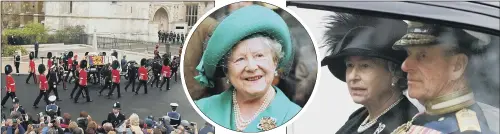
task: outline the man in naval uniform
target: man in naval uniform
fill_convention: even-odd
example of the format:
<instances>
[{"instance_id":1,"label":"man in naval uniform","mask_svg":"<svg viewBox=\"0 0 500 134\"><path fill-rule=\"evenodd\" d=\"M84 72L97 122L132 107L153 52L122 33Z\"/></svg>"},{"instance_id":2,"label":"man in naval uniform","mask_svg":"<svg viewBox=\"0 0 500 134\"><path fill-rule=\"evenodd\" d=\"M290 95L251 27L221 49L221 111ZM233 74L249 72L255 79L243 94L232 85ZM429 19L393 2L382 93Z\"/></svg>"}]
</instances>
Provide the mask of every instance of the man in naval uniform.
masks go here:
<instances>
[{"instance_id":1,"label":"man in naval uniform","mask_svg":"<svg viewBox=\"0 0 500 134\"><path fill-rule=\"evenodd\" d=\"M176 103L171 103L170 105L172 109L173 110L169 112L168 111L167 116L170 117L170 125L174 125L175 127L176 129L177 127L181 122L181 117L180 112L179 114L176 110L178 106L178 104Z\"/></svg>"},{"instance_id":2,"label":"man in naval uniform","mask_svg":"<svg viewBox=\"0 0 500 134\"><path fill-rule=\"evenodd\" d=\"M52 118L50 119L55 119L55 116L61 116L61 108L57 105L55 104L57 97L55 95L51 95L48 99L49 100L49 104L47 105L46 106L45 110L46 114L50 116Z\"/></svg>"},{"instance_id":3,"label":"man in naval uniform","mask_svg":"<svg viewBox=\"0 0 500 134\"><path fill-rule=\"evenodd\" d=\"M426 24L415 22L408 22L407 34L393 45L393 49L399 50L403 49L407 51L408 55L401 67L404 72L407 72L409 96L416 99L424 105L426 109L425 113L416 114L411 121L398 127L393 133L443 133L447 134L452 133L491 133L483 112L474 99L473 89L469 88L468 82L465 74L469 61L471 55L480 52L480 50L470 49L474 46L485 46L490 43L484 41L482 35L474 32L431 24Z\"/></svg>"},{"instance_id":4,"label":"man in naval uniform","mask_svg":"<svg viewBox=\"0 0 500 134\"><path fill-rule=\"evenodd\" d=\"M112 123L113 127L114 128L118 127L122 122L126 120L126 119L125 115L120 112L121 108L121 106L119 102L115 102L117 103L114 103L113 107L113 111L108 114L107 119L103 124L107 122L108 122Z\"/></svg>"}]
</instances>

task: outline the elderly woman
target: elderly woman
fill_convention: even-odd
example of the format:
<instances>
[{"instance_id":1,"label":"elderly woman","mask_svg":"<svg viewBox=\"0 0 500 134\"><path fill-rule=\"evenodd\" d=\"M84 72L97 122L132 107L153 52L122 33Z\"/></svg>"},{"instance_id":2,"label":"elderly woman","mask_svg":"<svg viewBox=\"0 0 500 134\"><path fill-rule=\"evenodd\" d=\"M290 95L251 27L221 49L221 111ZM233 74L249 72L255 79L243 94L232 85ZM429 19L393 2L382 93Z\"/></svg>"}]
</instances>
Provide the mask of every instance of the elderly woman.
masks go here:
<instances>
[{"instance_id":1,"label":"elderly woman","mask_svg":"<svg viewBox=\"0 0 500 134\"><path fill-rule=\"evenodd\" d=\"M322 66L327 65L332 74L342 81L346 82L350 94L354 102L363 106L350 115L346 123L336 132L339 134L364 133L368 134L389 133L400 125L410 120L418 111L407 98L402 94L406 86L406 79L400 67L407 54L403 51L394 51L391 47L396 40L403 36L406 31L406 24L402 21L347 14L339 13L331 18L334 22L329 24L329 29L326 33L327 43L332 51L332 54L324 58L322 62Z\"/></svg>"},{"instance_id":2,"label":"elderly woman","mask_svg":"<svg viewBox=\"0 0 500 134\"><path fill-rule=\"evenodd\" d=\"M235 11L228 16L218 25L210 39L201 61L197 68L200 74L194 78L202 85L209 87L213 87L215 78L224 75L228 78L227 82L232 86L220 94L205 98L196 101L196 104L205 115L216 123L222 126L233 130L245 132L255 132L266 131L282 125L294 117L301 109L299 106L289 100L280 89L272 85L275 76L278 76L278 70L282 70L286 71L290 64L292 53L292 48L290 36L287 25L280 16L271 10L265 7L255 5L242 8Z\"/></svg>"}]
</instances>

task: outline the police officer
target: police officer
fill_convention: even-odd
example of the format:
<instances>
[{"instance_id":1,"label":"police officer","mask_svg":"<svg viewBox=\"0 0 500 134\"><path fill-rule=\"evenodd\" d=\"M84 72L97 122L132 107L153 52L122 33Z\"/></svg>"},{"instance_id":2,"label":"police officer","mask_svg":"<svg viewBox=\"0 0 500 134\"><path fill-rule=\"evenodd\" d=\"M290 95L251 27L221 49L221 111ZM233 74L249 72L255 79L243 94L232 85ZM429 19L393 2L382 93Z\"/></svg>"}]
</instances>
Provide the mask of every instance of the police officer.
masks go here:
<instances>
[{"instance_id":1,"label":"police officer","mask_svg":"<svg viewBox=\"0 0 500 134\"><path fill-rule=\"evenodd\" d=\"M146 66L146 62L147 62L145 58L141 59L141 67L139 67L138 72L139 81L139 85L135 91L135 95L138 95L138 92L141 86L145 87L144 88L144 94L147 94L147 87L148 75L148 71L145 66Z\"/></svg>"},{"instance_id":2,"label":"police officer","mask_svg":"<svg viewBox=\"0 0 500 134\"><path fill-rule=\"evenodd\" d=\"M99 92L99 96L101 96L103 91L105 90L103 89L110 89L111 91L112 83L112 76L111 71L112 69L110 65L108 64L106 64L102 70L101 71L101 72L103 75L105 82L104 86L103 86Z\"/></svg>"},{"instance_id":3,"label":"police officer","mask_svg":"<svg viewBox=\"0 0 500 134\"><path fill-rule=\"evenodd\" d=\"M153 73L153 79L151 83L151 87L153 87L153 85L156 81L156 88L160 87L159 86L160 77L161 73L162 65L161 67L160 63L156 60L155 59L152 65Z\"/></svg>"},{"instance_id":4,"label":"police officer","mask_svg":"<svg viewBox=\"0 0 500 134\"><path fill-rule=\"evenodd\" d=\"M15 59L14 64L16 68L16 74L19 75L19 70L20 62L21 58L19 54L16 54L14 58Z\"/></svg>"},{"instance_id":5,"label":"police officer","mask_svg":"<svg viewBox=\"0 0 500 134\"><path fill-rule=\"evenodd\" d=\"M46 108L45 110L46 114L50 116L53 119L55 119L55 116L61 116L61 109L57 104L56 106L55 102L57 98L56 96L52 95L47 99L49 100L49 104L45 106L47 107Z\"/></svg>"},{"instance_id":6,"label":"police officer","mask_svg":"<svg viewBox=\"0 0 500 134\"><path fill-rule=\"evenodd\" d=\"M26 80L26 84L29 84L29 82L28 82L31 77L33 77L34 82L36 83L35 67L34 57L34 53L32 52L30 52L29 59L30 57L29 68L29 74Z\"/></svg>"},{"instance_id":7,"label":"police officer","mask_svg":"<svg viewBox=\"0 0 500 134\"><path fill-rule=\"evenodd\" d=\"M401 67L403 71L407 72L409 80L408 89L409 96L424 104L426 113L418 114L412 120L396 129L393 133L405 133L411 131L417 133L493 133L490 129L482 110L475 100L473 90L468 86L468 82L465 74L472 54L478 54L485 50L490 42L489 36L461 29L441 26L434 24L426 24L418 22L408 22L408 33L393 45L393 49L404 50L408 52L408 56Z\"/></svg>"},{"instance_id":8,"label":"police officer","mask_svg":"<svg viewBox=\"0 0 500 134\"><path fill-rule=\"evenodd\" d=\"M19 103L20 100L16 97L14 98L13 99L13 106L10 110L11 114L13 112L17 112L21 113L22 116L23 114L23 119L25 114L26 116L26 112L25 110Z\"/></svg>"},{"instance_id":9,"label":"police officer","mask_svg":"<svg viewBox=\"0 0 500 134\"><path fill-rule=\"evenodd\" d=\"M43 98L47 105L49 104L48 99L48 91L47 93L48 87L48 82L46 77L44 73L45 73L46 69L44 65L42 64L41 63L38 67L39 75L39 87L40 91L38 96L35 100L34 104L33 105L34 108L38 108L38 106L37 106L39 102L43 95L44 98Z\"/></svg>"},{"instance_id":10,"label":"police officer","mask_svg":"<svg viewBox=\"0 0 500 134\"><path fill-rule=\"evenodd\" d=\"M137 63L134 63L128 66L128 84L124 87L125 91L127 91L128 87L132 84L132 92L135 92L135 86L138 70L138 68Z\"/></svg>"},{"instance_id":11,"label":"police officer","mask_svg":"<svg viewBox=\"0 0 500 134\"><path fill-rule=\"evenodd\" d=\"M79 73L79 87L80 87L77 93L75 98L74 99L74 103L78 103L78 99L79 97L82 93L82 91L85 91L86 98L87 102L92 102L89 95L89 91L87 87L88 83L87 76L87 71L85 70L87 63L87 61L86 60L82 60L80 63L80 67L81 69Z\"/></svg>"},{"instance_id":12,"label":"police officer","mask_svg":"<svg viewBox=\"0 0 500 134\"><path fill-rule=\"evenodd\" d=\"M57 74L57 66L58 65L54 64L50 67L50 71L49 69L47 77L49 84L49 89L47 94L50 94L53 90L55 97L56 95L57 101L62 101L59 98L57 87L57 83L58 79Z\"/></svg>"},{"instance_id":13,"label":"police officer","mask_svg":"<svg viewBox=\"0 0 500 134\"><path fill-rule=\"evenodd\" d=\"M119 64L118 60L114 60L112 63L111 77L112 81L112 87L108 94L107 95L108 98L110 98L112 94L112 92L116 89L117 89L118 97L119 98L121 98L120 87L120 72L117 70L119 66Z\"/></svg>"},{"instance_id":14,"label":"police officer","mask_svg":"<svg viewBox=\"0 0 500 134\"><path fill-rule=\"evenodd\" d=\"M108 114L107 119L106 121L112 123L113 127L115 128L119 126L122 122L126 120L126 119L125 115L120 112L121 108L121 104L119 102L115 102L117 103L114 103L113 107L113 111Z\"/></svg>"},{"instance_id":15,"label":"police officer","mask_svg":"<svg viewBox=\"0 0 500 134\"><path fill-rule=\"evenodd\" d=\"M172 109L172 111L168 112L167 115L168 116L170 117L170 125L174 125L176 128L181 122L181 117L180 112L179 114L176 110L179 105L176 103L171 103L170 105Z\"/></svg>"},{"instance_id":16,"label":"police officer","mask_svg":"<svg viewBox=\"0 0 500 134\"><path fill-rule=\"evenodd\" d=\"M15 91L16 93L15 81L11 74L13 70L10 64L5 66L6 82L6 87L5 85L6 94L3 98L1 102L2 108L6 108L4 106L6 102L9 98L16 98L16 96Z\"/></svg>"}]
</instances>

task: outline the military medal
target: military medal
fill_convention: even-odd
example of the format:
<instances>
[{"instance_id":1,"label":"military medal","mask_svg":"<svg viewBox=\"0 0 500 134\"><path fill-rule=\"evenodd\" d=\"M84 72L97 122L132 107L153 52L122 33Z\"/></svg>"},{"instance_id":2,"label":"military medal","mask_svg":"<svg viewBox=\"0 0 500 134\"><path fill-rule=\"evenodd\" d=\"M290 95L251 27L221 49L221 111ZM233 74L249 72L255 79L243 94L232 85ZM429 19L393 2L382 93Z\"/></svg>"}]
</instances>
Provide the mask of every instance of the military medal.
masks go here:
<instances>
[{"instance_id":1,"label":"military medal","mask_svg":"<svg viewBox=\"0 0 500 134\"><path fill-rule=\"evenodd\" d=\"M277 127L276 119L271 117L263 117L260 121L260 122L257 127L259 129L262 131L267 131L273 129Z\"/></svg>"}]
</instances>

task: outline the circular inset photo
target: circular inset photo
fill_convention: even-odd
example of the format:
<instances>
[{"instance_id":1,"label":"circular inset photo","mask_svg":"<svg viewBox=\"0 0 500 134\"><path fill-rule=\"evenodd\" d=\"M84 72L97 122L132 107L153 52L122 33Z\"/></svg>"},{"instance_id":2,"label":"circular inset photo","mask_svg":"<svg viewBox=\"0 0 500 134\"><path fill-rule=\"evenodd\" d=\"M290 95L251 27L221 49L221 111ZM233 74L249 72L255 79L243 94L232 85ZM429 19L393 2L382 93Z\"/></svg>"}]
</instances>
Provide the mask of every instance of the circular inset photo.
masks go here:
<instances>
[{"instance_id":1,"label":"circular inset photo","mask_svg":"<svg viewBox=\"0 0 500 134\"><path fill-rule=\"evenodd\" d=\"M237 2L215 10L200 20L188 37L188 41L182 53L181 71L185 88L189 93L188 98L192 98L192 103L201 114L214 123L231 130L240 132L251 133L266 131L290 124L305 107L314 90L319 68L316 49L309 33L296 17L286 10L276 6L261 2Z\"/></svg>"}]
</instances>

